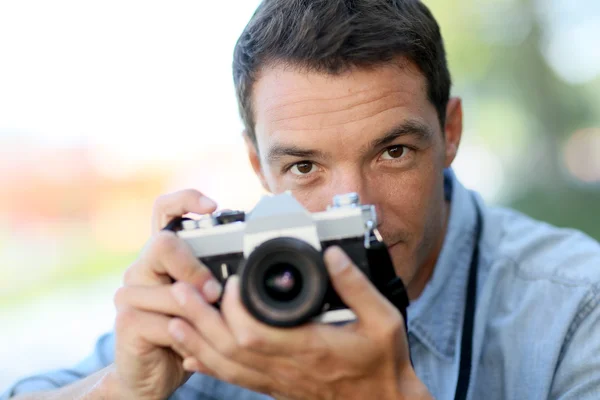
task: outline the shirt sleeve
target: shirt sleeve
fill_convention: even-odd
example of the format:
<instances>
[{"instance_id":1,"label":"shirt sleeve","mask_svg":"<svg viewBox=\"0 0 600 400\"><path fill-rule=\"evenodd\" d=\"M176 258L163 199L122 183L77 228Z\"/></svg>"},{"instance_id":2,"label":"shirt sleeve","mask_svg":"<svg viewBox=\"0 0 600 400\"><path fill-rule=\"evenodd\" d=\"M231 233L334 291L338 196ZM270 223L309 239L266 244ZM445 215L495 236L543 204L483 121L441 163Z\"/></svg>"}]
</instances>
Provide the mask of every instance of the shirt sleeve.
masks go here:
<instances>
[{"instance_id":1,"label":"shirt sleeve","mask_svg":"<svg viewBox=\"0 0 600 400\"><path fill-rule=\"evenodd\" d=\"M65 386L84 378L109 365L114 362L114 335L112 332L102 335L97 341L93 353L77 365L72 368L66 369L62 369L25 377L15 383L0 395L0 400L6 400L18 394L28 393L56 389Z\"/></svg>"},{"instance_id":2,"label":"shirt sleeve","mask_svg":"<svg viewBox=\"0 0 600 400\"><path fill-rule=\"evenodd\" d=\"M593 285L581 304L578 312L568 332L563 346L554 378L550 398L553 399L567 400L576 399L580 400L593 399L600 399L600 289L599 285Z\"/></svg>"}]
</instances>

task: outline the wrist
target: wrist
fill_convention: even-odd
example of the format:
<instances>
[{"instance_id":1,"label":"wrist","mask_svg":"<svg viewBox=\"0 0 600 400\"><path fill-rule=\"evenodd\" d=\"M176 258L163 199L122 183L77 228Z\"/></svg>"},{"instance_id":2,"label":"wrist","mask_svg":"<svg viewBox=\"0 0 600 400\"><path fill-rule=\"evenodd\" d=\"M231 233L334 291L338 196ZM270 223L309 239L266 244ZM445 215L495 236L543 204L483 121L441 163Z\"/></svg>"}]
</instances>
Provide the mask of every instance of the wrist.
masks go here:
<instances>
[{"instance_id":1,"label":"wrist","mask_svg":"<svg viewBox=\"0 0 600 400\"><path fill-rule=\"evenodd\" d=\"M100 381L98 385L98 393L102 395L101 399L113 399L117 400L130 398L132 397L128 397L120 379L117 374L114 364L107 367L106 373Z\"/></svg>"},{"instance_id":2,"label":"wrist","mask_svg":"<svg viewBox=\"0 0 600 400\"><path fill-rule=\"evenodd\" d=\"M401 376L382 378L375 381L359 381L353 380L335 388L333 397L343 399L349 398L362 399L403 400L433 400L434 398L429 391L425 384L413 373L411 374L404 374Z\"/></svg>"},{"instance_id":3,"label":"wrist","mask_svg":"<svg viewBox=\"0 0 600 400\"><path fill-rule=\"evenodd\" d=\"M430 400L434 399L425 384L420 380L411 365L400 375L397 400L402 400L415 399L422 400Z\"/></svg>"},{"instance_id":4,"label":"wrist","mask_svg":"<svg viewBox=\"0 0 600 400\"><path fill-rule=\"evenodd\" d=\"M161 397L155 393L149 394L143 394L137 393L125 384L125 383L119 376L116 369L116 366L113 364L106 368L106 373L99 383L99 387L97 392L92 399L123 400L165 400L168 396ZM102 397L97 397L99 393Z\"/></svg>"}]
</instances>

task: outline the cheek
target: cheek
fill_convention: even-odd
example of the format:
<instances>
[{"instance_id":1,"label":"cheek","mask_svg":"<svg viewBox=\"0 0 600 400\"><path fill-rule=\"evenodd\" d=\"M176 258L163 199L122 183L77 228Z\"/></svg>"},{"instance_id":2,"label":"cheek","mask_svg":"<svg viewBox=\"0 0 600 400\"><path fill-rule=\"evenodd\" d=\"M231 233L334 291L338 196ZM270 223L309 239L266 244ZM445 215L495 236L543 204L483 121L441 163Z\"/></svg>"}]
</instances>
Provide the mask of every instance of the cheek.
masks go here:
<instances>
[{"instance_id":1,"label":"cheek","mask_svg":"<svg viewBox=\"0 0 600 400\"><path fill-rule=\"evenodd\" d=\"M387 219L395 219L400 218L411 225L418 225L418 221L423 220L425 210L427 209L431 200L432 188L432 180L428 171L418 170L413 170L398 174L380 174L374 177L372 184L369 185L373 193L377 193L377 197L380 201L382 212L382 218Z\"/></svg>"},{"instance_id":2,"label":"cheek","mask_svg":"<svg viewBox=\"0 0 600 400\"><path fill-rule=\"evenodd\" d=\"M380 230L388 245L400 242L391 249L390 253L397 272L406 282L410 282L419 267L425 260L435 242L436 235L439 218L439 204L443 199L442 181L436 179L433 173L426 174L422 171L418 175L406 174L397 180L397 184L388 186L382 190L381 196L387 200L382 204L382 225Z\"/></svg>"},{"instance_id":3,"label":"cheek","mask_svg":"<svg viewBox=\"0 0 600 400\"><path fill-rule=\"evenodd\" d=\"M406 251L416 252L425 240L431 224L437 219L440 200L443 201L443 187L441 179L436 176L442 174L433 168L426 168L410 171L391 177L380 176L374 179L374 184L370 186L376 191L379 202L378 213L381 225L380 230L389 245L399 241L405 242L399 248L403 248L403 257L407 256Z\"/></svg>"}]
</instances>

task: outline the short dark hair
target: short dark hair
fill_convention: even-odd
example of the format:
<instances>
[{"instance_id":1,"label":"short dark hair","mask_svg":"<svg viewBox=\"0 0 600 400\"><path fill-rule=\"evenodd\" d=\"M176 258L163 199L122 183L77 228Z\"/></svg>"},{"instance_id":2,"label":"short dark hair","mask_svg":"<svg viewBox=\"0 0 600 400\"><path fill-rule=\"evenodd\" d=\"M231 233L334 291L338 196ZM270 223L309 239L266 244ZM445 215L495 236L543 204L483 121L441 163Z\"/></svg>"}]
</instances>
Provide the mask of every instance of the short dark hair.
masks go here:
<instances>
[{"instance_id":1,"label":"short dark hair","mask_svg":"<svg viewBox=\"0 0 600 400\"><path fill-rule=\"evenodd\" d=\"M445 50L438 24L428 8L419 0L264 0L258 7L236 43L233 59L233 76L240 113L248 136L255 142L254 119L251 99L253 86L263 66L282 63L313 71L337 74L354 67L369 67L391 62L399 56L403 56L415 63L426 77L428 97L436 109L443 132L446 109L450 94L451 80L447 65Z\"/></svg>"}]
</instances>

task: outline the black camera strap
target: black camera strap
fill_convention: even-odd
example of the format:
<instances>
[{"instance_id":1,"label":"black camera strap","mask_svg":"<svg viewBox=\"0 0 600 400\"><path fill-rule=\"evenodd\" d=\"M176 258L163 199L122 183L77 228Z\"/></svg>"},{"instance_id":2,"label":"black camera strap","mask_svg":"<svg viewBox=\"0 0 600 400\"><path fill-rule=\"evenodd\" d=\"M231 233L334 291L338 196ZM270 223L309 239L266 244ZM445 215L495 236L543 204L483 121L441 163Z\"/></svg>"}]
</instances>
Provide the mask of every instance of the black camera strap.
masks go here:
<instances>
[{"instance_id":1,"label":"black camera strap","mask_svg":"<svg viewBox=\"0 0 600 400\"><path fill-rule=\"evenodd\" d=\"M459 372L455 394L455 400L466 400L471 377L472 361L473 332L474 324L476 303L477 281L479 257L480 254L479 247L482 234L483 224L482 212L476 199L473 197L476 213L475 242L470 264L466 294L466 300L462 332L460 356Z\"/></svg>"}]
</instances>

